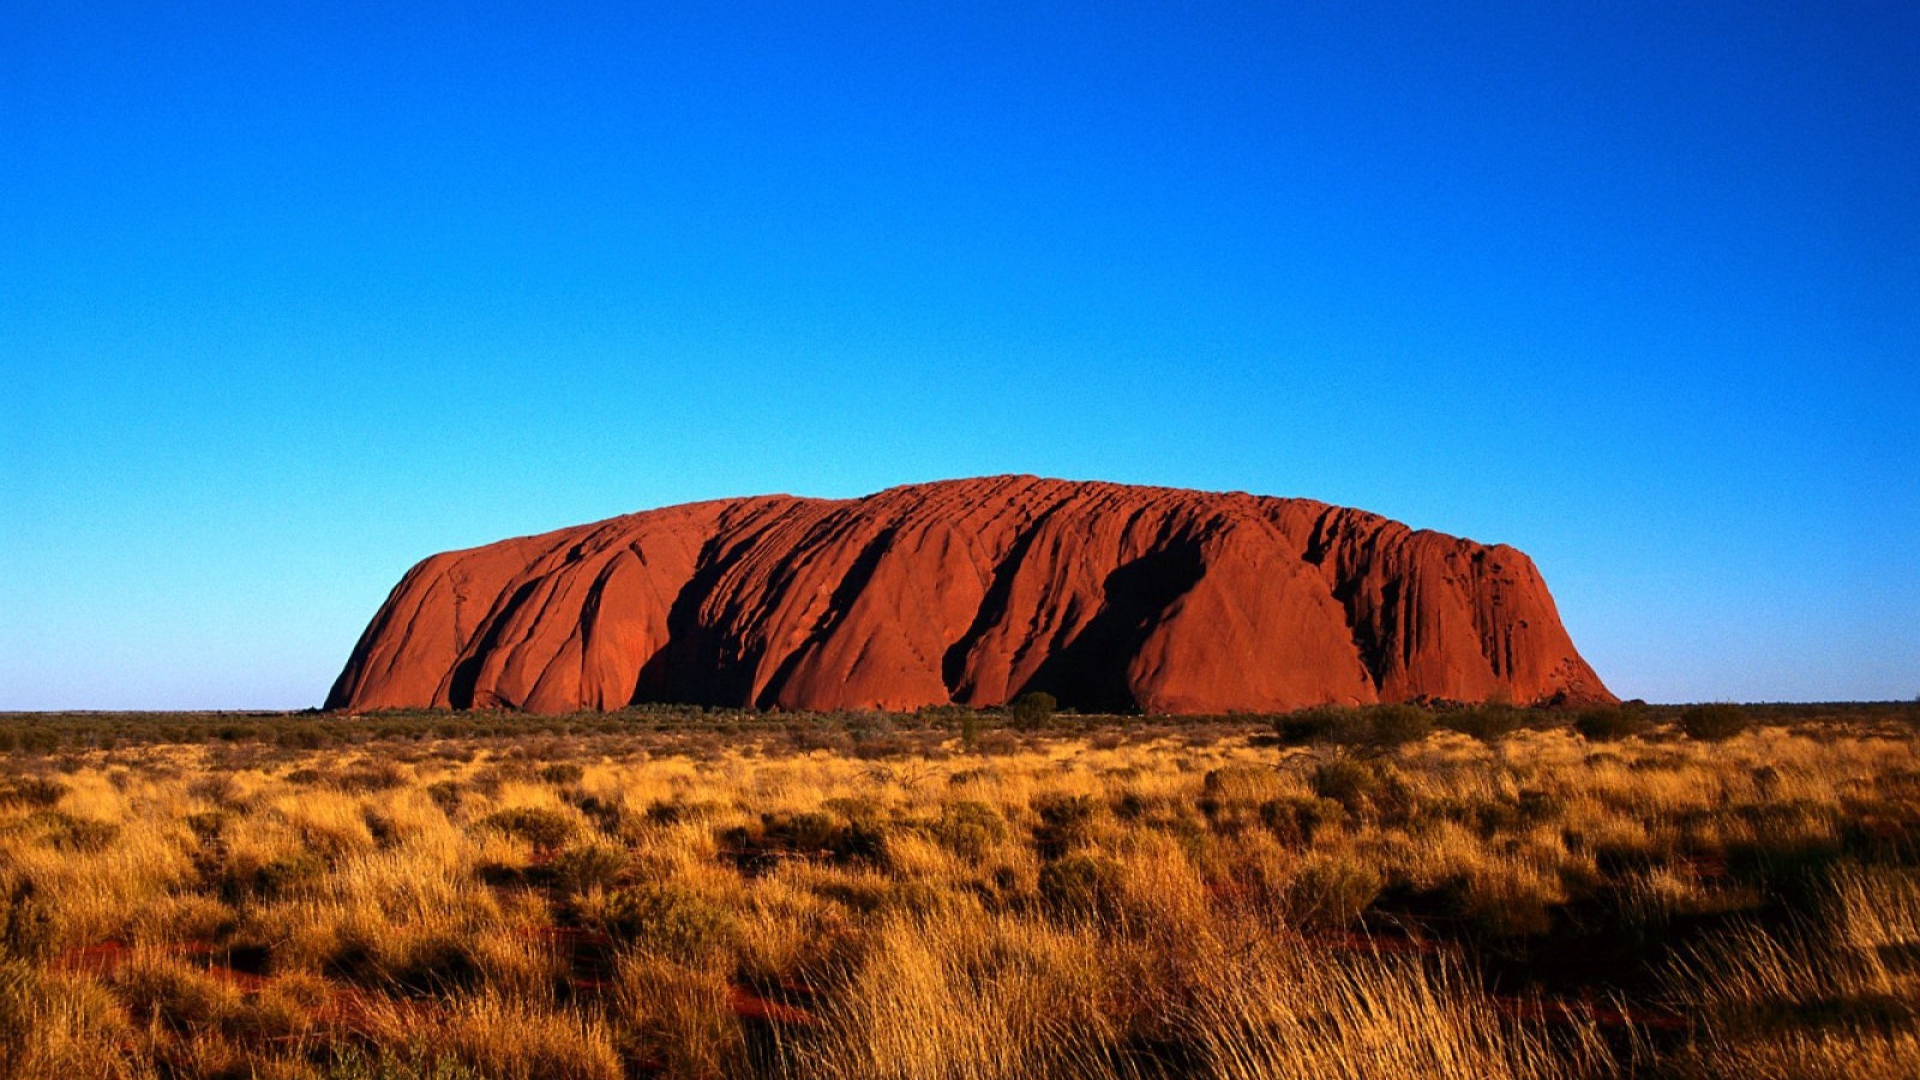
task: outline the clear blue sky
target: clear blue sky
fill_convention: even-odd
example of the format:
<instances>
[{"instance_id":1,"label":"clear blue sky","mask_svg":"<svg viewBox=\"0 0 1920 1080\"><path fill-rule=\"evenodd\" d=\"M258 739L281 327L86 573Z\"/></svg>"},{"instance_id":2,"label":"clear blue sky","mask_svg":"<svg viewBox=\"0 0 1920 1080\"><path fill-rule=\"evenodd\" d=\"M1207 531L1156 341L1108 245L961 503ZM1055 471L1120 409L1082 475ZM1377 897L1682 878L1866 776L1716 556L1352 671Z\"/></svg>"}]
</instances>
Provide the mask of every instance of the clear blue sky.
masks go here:
<instances>
[{"instance_id":1,"label":"clear blue sky","mask_svg":"<svg viewBox=\"0 0 1920 1080\"><path fill-rule=\"evenodd\" d=\"M846 497L904 482L1009 471L1311 497L1530 552L1545 572L1576 642L1618 693L1655 700L1913 698L1920 684L1920 7L1906 3L1303 4L762 6L460 3L111 4L17 0L0 16L0 709L316 705L389 586L422 555L674 502L773 491Z\"/></svg>"}]
</instances>

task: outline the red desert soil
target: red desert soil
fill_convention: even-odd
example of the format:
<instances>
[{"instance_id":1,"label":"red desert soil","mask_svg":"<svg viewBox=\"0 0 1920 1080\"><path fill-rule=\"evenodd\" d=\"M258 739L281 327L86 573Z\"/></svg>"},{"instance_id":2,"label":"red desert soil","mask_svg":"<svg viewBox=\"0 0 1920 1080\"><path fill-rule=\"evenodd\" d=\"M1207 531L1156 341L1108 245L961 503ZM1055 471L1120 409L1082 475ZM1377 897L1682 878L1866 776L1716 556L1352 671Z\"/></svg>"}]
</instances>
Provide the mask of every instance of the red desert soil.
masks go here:
<instances>
[{"instance_id":1,"label":"red desert soil","mask_svg":"<svg viewBox=\"0 0 1920 1080\"><path fill-rule=\"evenodd\" d=\"M328 696L330 709L509 707L539 712L615 709L647 701L805 710L913 709L947 703L989 707L1036 689L1084 712L1214 713L1422 699L1613 700L1569 639L1542 578L1524 553L1409 527L1374 514L1298 499L1004 476L903 486L853 501L761 496L675 506L429 557L408 572L370 623Z\"/></svg>"}]
</instances>

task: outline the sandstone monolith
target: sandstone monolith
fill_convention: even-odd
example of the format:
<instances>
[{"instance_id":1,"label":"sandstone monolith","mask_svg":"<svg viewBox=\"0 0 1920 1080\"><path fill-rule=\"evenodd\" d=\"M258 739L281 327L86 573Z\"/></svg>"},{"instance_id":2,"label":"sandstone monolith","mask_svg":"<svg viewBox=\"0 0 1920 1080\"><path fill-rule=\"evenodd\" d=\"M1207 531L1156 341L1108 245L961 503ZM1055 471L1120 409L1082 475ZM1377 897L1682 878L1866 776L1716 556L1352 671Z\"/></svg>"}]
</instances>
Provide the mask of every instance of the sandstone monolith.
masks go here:
<instances>
[{"instance_id":1,"label":"sandstone monolith","mask_svg":"<svg viewBox=\"0 0 1920 1080\"><path fill-rule=\"evenodd\" d=\"M851 501L765 496L680 505L429 557L406 573L365 631L328 697L328 708L509 708L540 712L609 710L647 701L804 710L909 709L947 703L990 707L1037 689L1078 710L1193 714L1416 700L1609 701L1614 699L1572 644L1539 572L1522 552L1408 527L1375 514L1299 499L1005 476L903 486Z\"/></svg>"}]
</instances>

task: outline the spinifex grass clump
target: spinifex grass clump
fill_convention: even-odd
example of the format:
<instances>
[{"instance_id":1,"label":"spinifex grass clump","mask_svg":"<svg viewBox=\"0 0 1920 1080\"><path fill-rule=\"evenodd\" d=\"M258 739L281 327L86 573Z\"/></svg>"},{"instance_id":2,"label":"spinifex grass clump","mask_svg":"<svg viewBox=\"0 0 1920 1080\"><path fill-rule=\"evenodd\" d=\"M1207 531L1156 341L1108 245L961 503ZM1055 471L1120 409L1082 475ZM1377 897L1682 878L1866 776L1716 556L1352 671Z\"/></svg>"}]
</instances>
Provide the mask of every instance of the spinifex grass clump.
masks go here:
<instances>
[{"instance_id":1,"label":"spinifex grass clump","mask_svg":"<svg viewBox=\"0 0 1920 1080\"><path fill-rule=\"evenodd\" d=\"M0 1077L565 1078L776 1076L795 1078L1897 1076L1920 1048L1920 732L1891 712L1836 716L1742 708L1737 728L1657 706L1570 714L1495 705L1347 710L1185 724L1059 716L1035 731L981 726L988 714L822 718L832 739L795 734L804 720L697 714L684 727L636 713L622 730L543 720L511 739L509 718L391 718L392 735L303 717L286 741L262 721L236 721L232 739L18 751L0 758Z\"/></svg>"}]
</instances>

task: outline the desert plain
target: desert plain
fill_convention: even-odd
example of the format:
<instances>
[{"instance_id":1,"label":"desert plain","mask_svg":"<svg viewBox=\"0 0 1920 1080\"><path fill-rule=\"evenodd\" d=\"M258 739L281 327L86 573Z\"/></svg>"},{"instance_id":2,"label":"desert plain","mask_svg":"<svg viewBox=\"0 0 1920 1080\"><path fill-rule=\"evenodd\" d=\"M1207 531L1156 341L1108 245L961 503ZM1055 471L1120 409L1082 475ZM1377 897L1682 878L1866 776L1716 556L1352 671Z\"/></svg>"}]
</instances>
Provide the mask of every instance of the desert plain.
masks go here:
<instances>
[{"instance_id":1,"label":"desert plain","mask_svg":"<svg viewBox=\"0 0 1920 1080\"><path fill-rule=\"evenodd\" d=\"M657 707L543 718L504 713L232 714L13 714L0 723L0 1076L57 1077L493 1078L750 1077L1855 1077L1911 1075L1920 1055L1920 707L1900 705L1521 708L1389 706L1171 718L1062 715L1029 698L1004 709L808 714Z\"/></svg>"}]
</instances>

